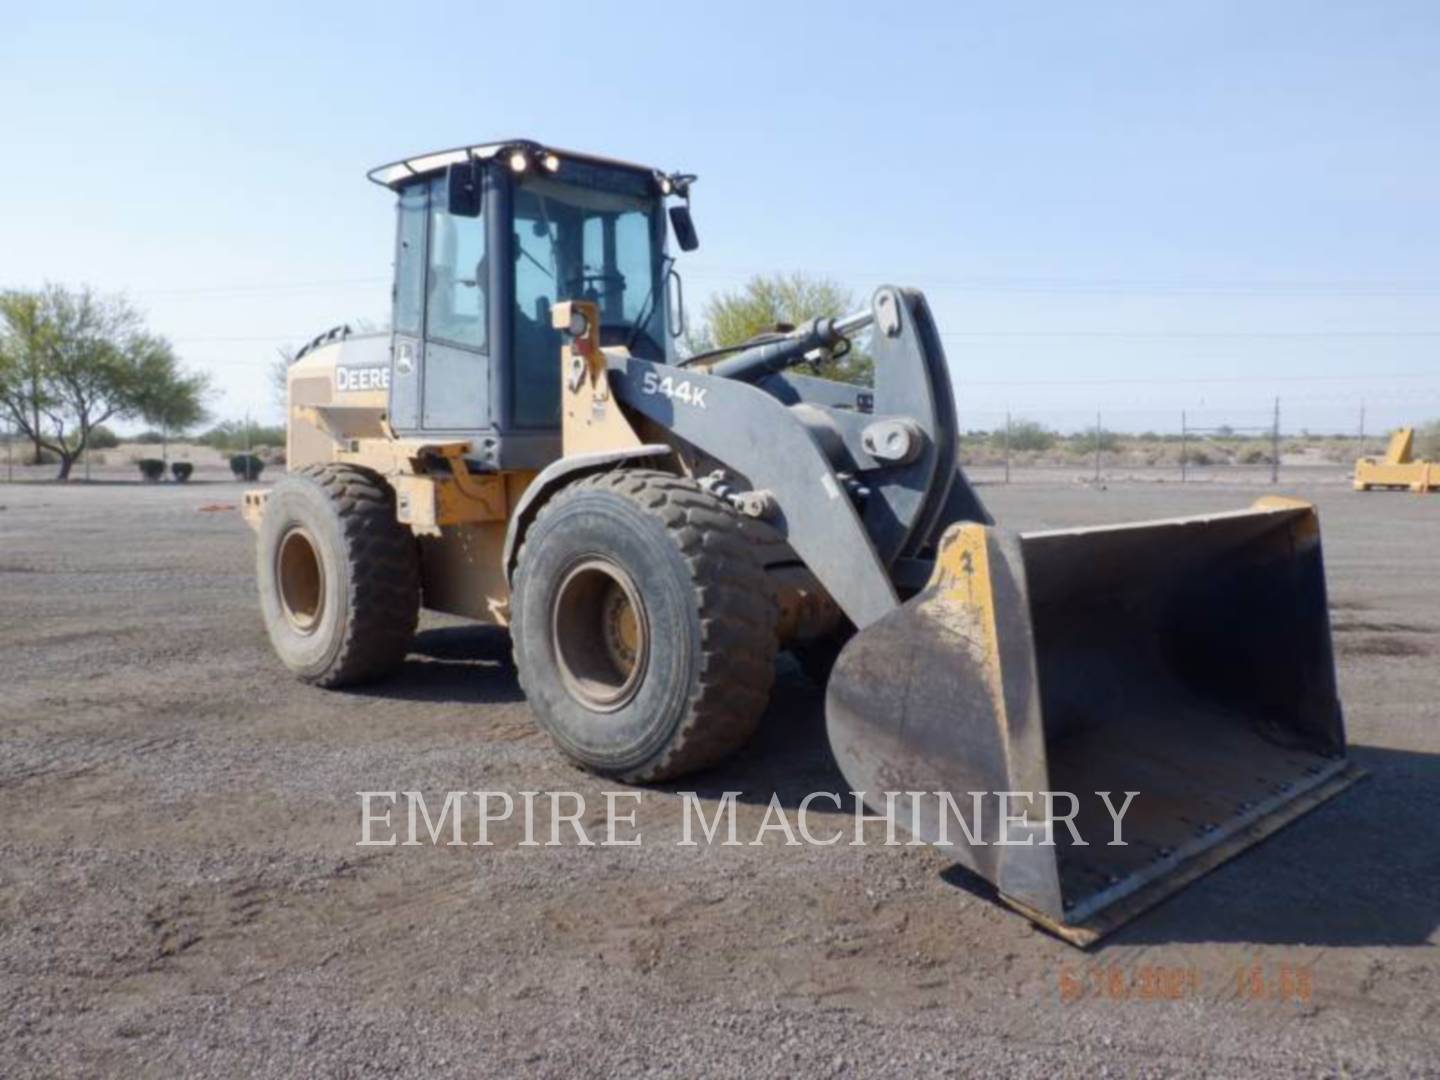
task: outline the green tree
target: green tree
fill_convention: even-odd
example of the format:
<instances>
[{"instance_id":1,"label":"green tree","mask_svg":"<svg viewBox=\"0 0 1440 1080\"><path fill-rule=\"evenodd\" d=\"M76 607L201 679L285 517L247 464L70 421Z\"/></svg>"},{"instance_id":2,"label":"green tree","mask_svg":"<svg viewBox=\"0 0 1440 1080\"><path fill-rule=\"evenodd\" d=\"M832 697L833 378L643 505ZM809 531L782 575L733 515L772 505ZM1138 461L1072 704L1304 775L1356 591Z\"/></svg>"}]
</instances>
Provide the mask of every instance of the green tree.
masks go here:
<instances>
[{"instance_id":1,"label":"green tree","mask_svg":"<svg viewBox=\"0 0 1440 1080\"><path fill-rule=\"evenodd\" d=\"M787 274L757 275L737 290L718 293L710 298L703 311L703 323L686 341L692 354L741 345L758 335L795 327L813 318L838 317L858 309L852 292L830 279L796 272ZM848 353L841 350L831 357L822 358L816 367L822 377L868 386L873 382L873 360L862 350L853 346Z\"/></svg>"},{"instance_id":2,"label":"green tree","mask_svg":"<svg viewBox=\"0 0 1440 1080\"><path fill-rule=\"evenodd\" d=\"M0 295L0 380L0 406L8 415L8 419L23 432L32 445L31 463L38 465L46 459L42 439L44 411L51 403L44 371L51 329L43 311L42 298L40 293L6 292Z\"/></svg>"},{"instance_id":3,"label":"green tree","mask_svg":"<svg viewBox=\"0 0 1440 1080\"><path fill-rule=\"evenodd\" d=\"M152 410L192 421L206 387L203 378L182 373L169 342L147 330L139 313L121 296L100 296L87 287L73 291L49 284L39 291L11 291L0 295L0 408L40 453L48 450L60 460L58 479L68 479L74 462L89 446L94 430L112 417L150 416Z\"/></svg>"},{"instance_id":4,"label":"green tree","mask_svg":"<svg viewBox=\"0 0 1440 1080\"><path fill-rule=\"evenodd\" d=\"M167 345L164 350L158 350L148 356L139 375L140 379L134 411L149 423L159 425L162 450L161 461L168 460L168 439L196 426L210 417L203 403L208 387L208 381L203 375L182 373Z\"/></svg>"}]
</instances>

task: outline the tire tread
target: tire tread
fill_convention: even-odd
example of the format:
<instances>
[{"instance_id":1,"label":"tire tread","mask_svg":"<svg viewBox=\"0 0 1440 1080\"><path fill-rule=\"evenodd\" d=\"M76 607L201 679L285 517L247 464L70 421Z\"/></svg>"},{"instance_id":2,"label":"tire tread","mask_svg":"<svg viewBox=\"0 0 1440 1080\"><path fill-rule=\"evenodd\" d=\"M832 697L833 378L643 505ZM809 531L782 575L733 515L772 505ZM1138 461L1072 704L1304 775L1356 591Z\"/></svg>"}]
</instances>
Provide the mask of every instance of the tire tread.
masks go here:
<instances>
[{"instance_id":1,"label":"tire tread","mask_svg":"<svg viewBox=\"0 0 1440 1080\"><path fill-rule=\"evenodd\" d=\"M643 766L614 774L625 781L646 783L674 778L715 764L743 745L752 735L769 700L777 649L777 607L772 589L746 530L746 521L735 510L685 477L649 469L621 469L593 474L578 480L543 506L529 532L566 500L588 492L607 492L624 498L661 523L687 565L697 605L700 630L699 674L681 720L663 749ZM517 583L526 571L524 540L517 559ZM531 697L524 664L517 663L522 689Z\"/></svg>"},{"instance_id":2,"label":"tire tread","mask_svg":"<svg viewBox=\"0 0 1440 1080\"><path fill-rule=\"evenodd\" d=\"M343 641L333 661L324 672L309 681L318 686L332 688L372 681L392 672L407 656L418 622L420 585L419 564L413 534L397 520L393 490L378 474L352 464L324 463L307 466L295 473L313 482L325 496L340 523L346 547L341 556L348 561L348 614Z\"/></svg>"}]
</instances>

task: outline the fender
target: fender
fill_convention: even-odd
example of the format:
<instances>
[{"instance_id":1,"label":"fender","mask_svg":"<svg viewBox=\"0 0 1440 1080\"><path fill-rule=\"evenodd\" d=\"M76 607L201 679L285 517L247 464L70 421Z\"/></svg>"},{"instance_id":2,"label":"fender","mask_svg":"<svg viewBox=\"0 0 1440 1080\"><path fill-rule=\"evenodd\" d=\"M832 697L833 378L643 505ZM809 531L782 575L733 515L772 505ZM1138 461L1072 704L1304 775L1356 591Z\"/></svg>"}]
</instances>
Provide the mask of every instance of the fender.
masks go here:
<instances>
[{"instance_id":1,"label":"fender","mask_svg":"<svg viewBox=\"0 0 1440 1080\"><path fill-rule=\"evenodd\" d=\"M507 583L512 579L517 554L525 533L543 504L558 490L584 475L602 471L618 463L649 459L658 464L673 455L672 447L664 444L645 444L638 447L578 454L556 460L542 470L526 488L509 519L503 549L503 562Z\"/></svg>"}]
</instances>

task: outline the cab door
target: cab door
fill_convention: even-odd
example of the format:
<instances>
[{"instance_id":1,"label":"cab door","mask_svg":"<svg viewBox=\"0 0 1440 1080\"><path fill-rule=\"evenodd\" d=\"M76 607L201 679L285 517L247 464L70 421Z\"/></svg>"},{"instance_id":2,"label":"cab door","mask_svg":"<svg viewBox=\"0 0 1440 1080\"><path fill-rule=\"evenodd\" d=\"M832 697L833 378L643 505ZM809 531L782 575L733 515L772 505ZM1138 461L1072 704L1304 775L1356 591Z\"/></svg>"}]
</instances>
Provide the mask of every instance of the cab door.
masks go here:
<instances>
[{"instance_id":1,"label":"cab door","mask_svg":"<svg viewBox=\"0 0 1440 1080\"><path fill-rule=\"evenodd\" d=\"M449 213L444 174L430 183L425 301L425 334L424 377L421 389L421 427L429 432L475 432L489 427L489 308L490 274L486 251L486 223L484 214L464 215Z\"/></svg>"},{"instance_id":2,"label":"cab door","mask_svg":"<svg viewBox=\"0 0 1440 1080\"><path fill-rule=\"evenodd\" d=\"M389 417L393 428L401 433L419 430L424 366L424 307L426 260L426 243L429 182L418 182L401 190L399 198L393 298L390 397Z\"/></svg>"}]
</instances>

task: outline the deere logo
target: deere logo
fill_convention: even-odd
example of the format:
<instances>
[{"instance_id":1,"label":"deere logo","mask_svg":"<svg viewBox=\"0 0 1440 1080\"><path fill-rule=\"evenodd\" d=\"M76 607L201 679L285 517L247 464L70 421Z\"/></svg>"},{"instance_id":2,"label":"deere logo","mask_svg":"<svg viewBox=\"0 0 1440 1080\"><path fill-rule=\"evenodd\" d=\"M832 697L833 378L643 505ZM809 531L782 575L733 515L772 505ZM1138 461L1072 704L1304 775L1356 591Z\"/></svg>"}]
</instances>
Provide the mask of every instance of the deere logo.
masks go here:
<instances>
[{"instance_id":1,"label":"deere logo","mask_svg":"<svg viewBox=\"0 0 1440 1080\"><path fill-rule=\"evenodd\" d=\"M336 390L341 392L352 391L388 390L390 383L390 371L388 366L371 366L367 367L337 367L335 375Z\"/></svg>"}]
</instances>

